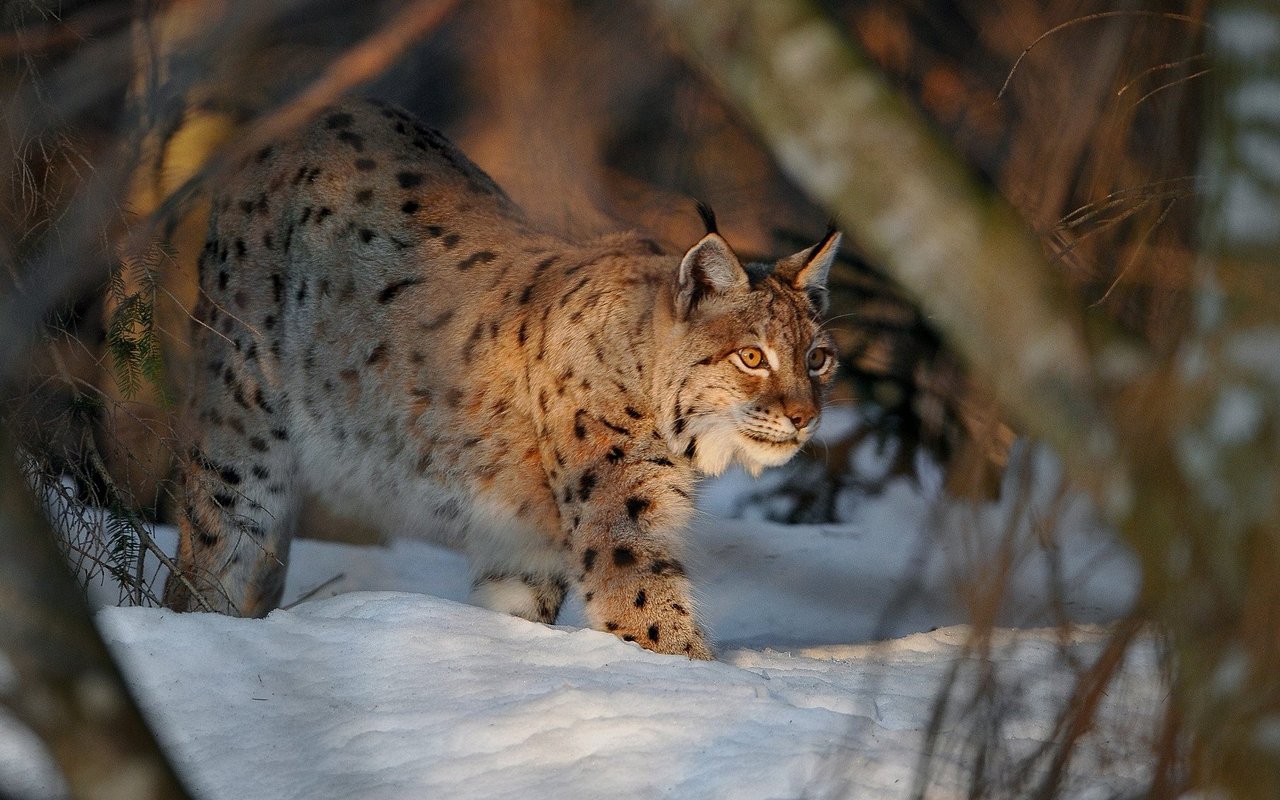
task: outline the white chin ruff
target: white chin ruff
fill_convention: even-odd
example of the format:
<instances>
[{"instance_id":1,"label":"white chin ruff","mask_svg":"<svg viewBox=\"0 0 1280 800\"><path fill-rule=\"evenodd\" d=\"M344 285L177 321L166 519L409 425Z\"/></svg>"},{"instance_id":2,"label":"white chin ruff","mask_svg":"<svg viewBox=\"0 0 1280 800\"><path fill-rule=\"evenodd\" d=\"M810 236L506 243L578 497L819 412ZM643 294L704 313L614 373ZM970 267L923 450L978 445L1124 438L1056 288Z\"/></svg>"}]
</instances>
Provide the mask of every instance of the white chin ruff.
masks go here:
<instances>
[{"instance_id":1,"label":"white chin ruff","mask_svg":"<svg viewBox=\"0 0 1280 800\"><path fill-rule=\"evenodd\" d=\"M762 469L781 465L790 460L800 450L800 445L794 442L783 445L774 445L757 441L744 437L739 437L738 460L746 470L754 476L758 476Z\"/></svg>"},{"instance_id":2,"label":"white chin ruff","mask_svg":"<svg viewBox=\"0 0 1280 800\"><path fill-rule=\"evenodd\" d=\"M751 439L735 431L722 429L712 432L705 432L699 436L694 461L695 467L705 474L714 476L720 474L732 463L736 461L753 476L757 476L764 468L781 465L792 458L800 449L800 444L772 445Z\"/></svg>"}]
</instances>

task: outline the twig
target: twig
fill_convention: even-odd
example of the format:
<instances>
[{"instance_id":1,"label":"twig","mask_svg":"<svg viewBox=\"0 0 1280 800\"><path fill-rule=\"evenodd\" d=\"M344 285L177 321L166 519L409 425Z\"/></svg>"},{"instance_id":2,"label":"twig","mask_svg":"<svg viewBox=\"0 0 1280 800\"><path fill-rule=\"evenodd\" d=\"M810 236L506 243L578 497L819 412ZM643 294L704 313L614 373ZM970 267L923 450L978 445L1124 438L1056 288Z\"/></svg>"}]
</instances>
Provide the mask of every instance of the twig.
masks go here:
<instances>
[{"instance_id":1,"label":"twig","mask_svg":"<svg viewBox=\"0 0 1280 800\"><path fill-rule=\"evenodd\" d=\"M1138 260L1138 255L1152 234L1167 218L1177 201L1176 198L1170 201L1153 224L1145 231L1133 253L1127 260L1124 266L1101 296L1097 300L1090 304L1088 308L1094 308L1104 303Z\"/></svg>"},{"instance_id":2,"label":"twig","mask_svg":"<svg viewBox=\"0 0 1280 800\"><path fill-rule=\"evenodd\" d=\"M1187 64L1193 61L1199 60L1205 57L1205 53L1199 53L1186 58L1154 65L1141 71L1123 85L1116 93L1117 97L1122 95L1141 79L1158 71L1169 69Z\"/></svg>"},{"instance_id":3,"label":"twig","mask_svg":"<svg viewBox=\"0 0 1280 800\"><path fill-rule=\"evenodd\" d=\"M947 718L950 705L960 677L960 672L972 654L973 637L967 637L962 647L962 652L953 658L945 676L940 683L940 687L934 697L927 724L923 733L920 752L913 773L913 786L908 796L916 800L924 800L927 791L936 749Z\"/></svg>"},{"instance_id":4,"label":"twig","mask_svg":"<svg viewBox=\"0 0 1280 800\"><path fill-rule=\"evenodd\" d=\"M95 439L90 436L85 439L86 455L97 479L101 481L112 495L109 505L123 507L123 494L113 480L103 461ZM133 517L125 515L124 519L129 528L134 532L142 546L155 554L161 562L173 569L171 560L156 544L144 527L137 524ZM143 593L158 606L162 604L159 599L145 584L143 573L144 560L140 553L135 568L136 572L128 582L132 583L135 605L142 605ZM77 383L71 374L60 354L56 350L50 349L50 357L65 383L69 386ZM70 498L63 496L69 507L78 501L74 498ZM125 583L122 575L116 575L117 579ZM85 551L86 557L95 558L92 554ZM104 513L113 513L108 509L104 509Z\"/></svg>"},{"instance_id":5,"label":"twig","mask_svg":"<svg viewBox=\"0 0 1280 800\"><path fill-rule=\"evenodd\" d=\"M1130 16L1161 18L1202 26L1212 31L1212 26L1204 20L1188 15L1166 12L1158 12L1138 10L1112 11L1094 13L1075 18L1059 24L1049 29L1038 37L1022 51L1011 68L995 98L996 103L1002 98L1019 66L1032 49L1046 38L1066 28L1085 22L1115 17Z\"/></svg>"},{"instance_id":6,"label":"twig","mask_svg":"<svg viewBox=\"0 0 1280 800\"><path fill-rule=\"evenodd\" d=\"M1150 91L1137 100L1133 105L1137 106L1154 95L1165 90L1205 75L1213 71L1210 67L1191 74L1187 75L1158 87Z\"/></svg>"},{"instance_id":7,"label":"twig","mask_svg":"<svg viewBox=\"0 0 1280 800\"><path fill-rule=\"evenodd\" d=\"M1111 207L1122 205L1135 195L1145 204L1156 200L1190 196L1199 176L1188 175L1175 178L1156 181L1145 184L1121 188L1108 194L1100 200L1087 203L1064 215L1055 226L1060 229L1075 227L1089 221ZM1156 189L1166 185L1172 187L1156 191ZM1185 184L1187 188L1171 188Z\"/></svg>"},{"instance_id":8,"label":"twig","mask_svg":"<svg viewBox=\"0 0 1280 800\"><path fill-rule=\"evenodd\" d=\"M183 585L192 595L204 611L213 611L212 607L201 594L197 592L194 586L171 558L155 543L153 538L146 532L143 526L137 525L132 518L127 518L128 524L138 537L140 543L160 561ZM112 493L119 497L120 493L107 470L95 443L91 441L89 454L90 462L97 474Z\"/></svg>"},{"instance_id":9,"label":"twig","mask_svg":"<svg viewBox=\"0 0 1280 800\"><path fill-rule=\"evenodd\" d=\"M1073 694L1056 726L1058 744L1036 797L1046 800L1056 797L1066 770L1075 751L1074 745L1089 729L1109 686L1122 665L1132 643L1143 628L1144 622L1136 616L1130 616L1119 623L1109 638L1100 657L1076 683Z\"/></svg>"},{"instance_id":10,"label":"twig","mask_svg":"<svg viewBox=\"0 0 1280 800\"><path fill-rule=\"evenodd\" d=\"M288 604L280 607L283 610L289 610L302 603L310 599L321 591L333 584L345 578L345 573L339 573L315 586L302 594L296 599Z\"/></svg>"}]
</instances>

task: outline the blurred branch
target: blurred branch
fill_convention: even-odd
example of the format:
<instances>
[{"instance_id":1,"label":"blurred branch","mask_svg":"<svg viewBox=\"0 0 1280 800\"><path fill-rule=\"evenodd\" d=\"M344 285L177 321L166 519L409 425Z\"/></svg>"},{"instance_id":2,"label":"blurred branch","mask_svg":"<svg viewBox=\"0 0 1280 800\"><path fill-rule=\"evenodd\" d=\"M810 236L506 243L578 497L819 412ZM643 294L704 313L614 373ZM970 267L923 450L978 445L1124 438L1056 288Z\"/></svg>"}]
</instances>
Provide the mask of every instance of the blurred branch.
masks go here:
<instances>
[{"instance_id":1,"label":"blurred branch","mask_svg":"<svg viewBox=\"0 0 1280 800\"><path fill-rule=\"evenodd\" d=\"M415 0L386 22L378 31L351 48L294 99L260 119L168 197L146 221L133 227L123 249L125 255L144 253L161 233L175 222L208 181L228 171L246 157L299 126L327 104L384 71L433 28L456 6L458 0ZM113 165L91 173L66 216L75 221L63 239L57 237L31 260L25 275L39 277L0 298L0 375L8 375L25 353L37 321L75 288L96 277L105 260L92 257L108 223L119 211L115 201L132 172L138 149L135 141ZM28 137L57 118L82 107L88 98L99 99L120 74L128 75L131 53L126 35L89 48L61 70L48 93L60 100L56 108L39 110L34 98L24 98L5 119L12 142ZM211 35L198 37L209 58L215 57L220 47L266 25L302 1L234 4L231 19L211 28ZM110 62L96 66L107 78L88 74L93 58L105 50ZM165 87L167 96L181 96L187 84ZM201 75L192 72L183 78L196 81ZM70 91L74 76L80 76L75 91Z\"/></svg>"},{"instance_id":2,"label":"blurred branch","mask_svg":"<svg viewBox=\"0 0 1280 800\"><path fill-rule=\"evenodd\" d=\"M377 31L350 49L330 65L323 74L290 101L258 119L228 147L220 151L194 175L168 197L146 223L135 228L126 247L127 253L141 253L148 247L162 228L180 217L194 196L212 179L228 172L255 152L294 131L328 105L362 84L378 76L397 61L404 53L438 25L457 4L459 0L415 0L390 19Z\"/></svg>"},{"instance_id":3,"label":"blurred branch","mask_svg":"<svg viewBox=\"0 0 1280 800\"><path fill-rule=\"evenodd\" d=\"M716 82L761 131L789 175L817 201L830 208L872 258L924 302L937 323L1020 421L1076 463L1094 488L1124 481L1093 382L1081 319L1059 274L1046 263L1040 244L1010 205L975 178L809 0L660 0L678 34Z\"/></svg>"},{"instance_id":4,"label":"blurred branch","mask_svg":"<svg viewBox=\"0 0 1280 800\"><path fill-rule=\"evenodd\" d=\"M143 142L150 130L142 119L126 120L117 132L119 144L113 158L90 166L56 224L26 253L15 232L0 240L0 256L14 271L13 285L0 290L0 377L11 375L25 356L38 323L52 308L92 281L103 279L112 260L105 247L109 229L121 216L120 200L138 162ZM27 145L61 133L69 121L125 88L135 73L136 33L129 26L98 41L90 41L45 76L35 76L21 91L6 99L5 112L0 118L0 172L14 181L13 173L24 168L22 156ZM166 100L183 99L195 83L206 78L208 65L227 52L229 45L250 39L306 0L274 0L270 3L240 3L226 13L211 12L202 17L184 53L194 66L169 79L164 87ZM182 104L160 102L170 115L183 113Z\"/></svg>"},{"instance_id":5,"label":"blurred branch","mask_svg":"<svg viewBox=\"0 0 1280 800\"><path fill-rule=\"evenodd\" d=\"M0 686L0 700L44 741L63 773L73 797L107 800L145 800L188 796L147 727L94 626L80 590L71 577L45 520L35 509L25 483L16 466L8 437L0 432L0 655L13 667L17 677L17 692Z\"/></svg>"}]
</instances>

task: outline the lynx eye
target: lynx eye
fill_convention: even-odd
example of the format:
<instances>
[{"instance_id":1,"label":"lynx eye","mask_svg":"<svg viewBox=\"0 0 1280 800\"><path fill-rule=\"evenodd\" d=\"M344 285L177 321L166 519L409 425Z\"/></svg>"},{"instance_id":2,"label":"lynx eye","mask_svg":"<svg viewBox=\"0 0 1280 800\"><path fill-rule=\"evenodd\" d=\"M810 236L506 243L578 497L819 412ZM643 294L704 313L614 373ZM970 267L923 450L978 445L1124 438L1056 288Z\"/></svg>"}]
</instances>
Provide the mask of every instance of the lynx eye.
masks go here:
<instances>
[{"instance_id":1,"label":"lynx eye","mask_svg":"<svg viewBox=\"0 0 1280 800\"><path fill-rule=\"evenodd\" d=\"M737 353L742 362L746 367L754 369L760 367L765 364L765 357L763 351L757 347L745 347L740 349Z\"/></svg>"},{"instance_id":2,"label":"lynx eye","mask_svg":"<svg viewBox=\"0 0 1280 800\"><path fill-rule=\"evenodd\" d=\"M825 368L831 356L829 352L826 348L818 347L810 351L807 360L807 365L810 371L814 373L819 373Z\"/></svg>"}]
</instances>

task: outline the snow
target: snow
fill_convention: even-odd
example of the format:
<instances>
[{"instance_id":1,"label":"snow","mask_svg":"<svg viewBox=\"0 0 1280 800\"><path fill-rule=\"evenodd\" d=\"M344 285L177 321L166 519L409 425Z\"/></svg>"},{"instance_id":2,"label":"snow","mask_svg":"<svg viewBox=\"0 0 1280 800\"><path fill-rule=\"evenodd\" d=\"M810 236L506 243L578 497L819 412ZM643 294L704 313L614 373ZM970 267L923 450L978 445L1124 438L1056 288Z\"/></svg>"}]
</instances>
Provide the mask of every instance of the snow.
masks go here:
<instances>
[{"instance_id":1,"label":"snow","mask_svg":"<svg viewBox=\"0 0 1280 800\"><path fill-rule=\"evenodd\" d=\"M920 779L932 798L967 797L978 735L995 735L985 757L995 776L1049 741L1077 675L1107 643L1107 627L1093 623L1048 629L1057 622L1104 623L1123 614L1135 596L1133 560L1098 530L1086 503L1057 491L1057 468L1044 453L1022 449L1011 472L1031 474L1033 489L1023 503L1007 486L1003 502L978 509L930 502L939 477L926 469L924 490L893 480L879 495L843 498L846 523L786 527L757 518L768 504L744 506L743 497L782 479L781 471L758 483L732 474L705 487L688 561L720 660L708 663L659 656L582 626L581 606L572 602L557 626L541 625L462 604L469 588L461 556L428 543L403 541L382 548L300 540L295 544L284 608L259 621L137 607L101 609L98 622L154 726L200 798L623 797L754 798L813 797L897 798L910 796ZM1069 765L1065 797L1106 797L1140 789L1150 767L1149 740L1164 693L1152 641L1142 639L1105 695L1096 724ZM0 717L0 795L59 797L58 779L30 736ZM984 610L1006 627L995 629L986 645L961 623ZM930 747L926 734L948 686L951 698ZM171 548L173 532L161 528L156 537ZM1045 533L1049 516L1058 518L1055 537Z\"/></svg>"},{"instance_id":2,"label":"snow","mask_svg":"<svg viewBox=\"0 0 1280 800\"><path fill-rule=\"evenodd\" d=\"M928 718L932 693L963 646L964 632L954 628L910 637L884 649L806 650L803 655L732 650L722 664L659 657L596 631L536 625L442 599L405 593L357 592L303 605L256 623L140 609L108 609L100 618L106 637L136 679L150 714L203 796L232 798L403 797L795 797L842 786L844 797L898 796L916 769L921 721ZM1033 635L1000 643L1006 662L1041 686L1028 694L1046 706L1061 685L1056 645ZM1021 734L1046 736L1045 716L1032 704L1007 722ZM961 775L943 773L939 788L962 789Z\"/></svg>"}]
</instances>

